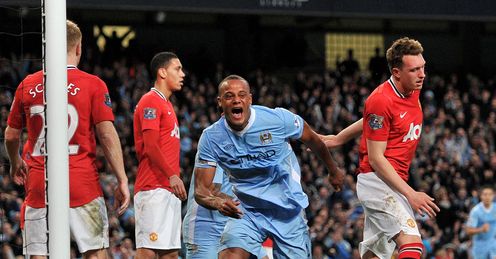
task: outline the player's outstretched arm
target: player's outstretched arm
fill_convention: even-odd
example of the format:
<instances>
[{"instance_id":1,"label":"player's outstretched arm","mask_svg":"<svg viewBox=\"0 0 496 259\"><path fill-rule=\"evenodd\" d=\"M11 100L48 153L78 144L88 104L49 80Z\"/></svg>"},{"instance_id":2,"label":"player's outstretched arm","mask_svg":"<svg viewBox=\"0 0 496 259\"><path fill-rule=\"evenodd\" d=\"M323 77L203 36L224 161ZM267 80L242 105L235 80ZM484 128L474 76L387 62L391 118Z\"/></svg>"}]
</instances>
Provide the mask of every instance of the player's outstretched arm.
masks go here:
<instances>
[{"instance_id":1,"label":"player's outstretched arm","mask_svg":"<svg viewBox=\"0 0 496 259\"><path fill-rule=\"evenodd\" d=\"M361 118L361 119L355 122L341 131L336 135L322 135L318 134L319 136L324 142L327 148L334 148L342 146L345 143L357 137L362 134L363 128L363 118Z\"/></svg>"},{"instance_id":2,"label":"player's outstretched arm","mask_svg":"<svg viewBox=\"0 0 496 259\"><path fill-rule=\"evenodd\" d=\"M213 182L215 174L215 167L205 168L201 168L195 167L195 180L194 178L195 186L195 191L194 196L197 203L209 209L214 210L218 210L222 214L230 217L237 218L241 218L243 212L237 207L240 203L239 201L235 201L229 196L219 191Z\"/></svg>"},{"instance_id":3,"label":"player's outstretched arm","mask_svg":"<svg viewBox=\"0 0 496 259\"><path fill-rule=\"evenodd\" d=\"M124 168L122 151L120 141L118 135L112 122L110 121L103 121L96 124L96 134L100 141L104 154L110 165L113 173L116 177L118 182L118 188L114 192L116 201L114 204L114 210L115 208L120 216L127 208L130 202L130 195L128 185L128 179Z\"/></svg>"},{"instance_id":4,"label":"player's outstretched arm","mask_svg":"<svg viewBox=\"0 0 496 259\"><path fill-rule=\"evenodd\" d=\"M391 164L384 155L386 149L387 143L386 141L373 141L367 139L367 146L370 164L375 171L382 180L391 187L404 195L408 200L414 211L422 215L426 213L431 217L435 217L440 210L434 202L433 198L422 192L418 192L414 190L399 176Z\"/></svg>"},{"instance_id":5,"label":"player's outstretched arm","mask_svg":"<svg viewBox=\"0 0 496 259\"><path fill-rule=\"evenodd\" d=\"M20 144L20 140L21 130L17 129L7 126L5 130L5 143L4 143L10 163L10 175L15 183L19 185L24 184L27 176L27 172L28 168L24 160L20 156L19 152Z\"/></svg>"},{"instance_id":6,"label":"player's outstretched arm","mask_svg":"<svg viewBox=\"0 0 496 259\"><path fill-rule=\"evenodd\" d=\"M302 135L300 140L306 145L325 163L329 171L329 180L332 185L336 191L340 191L344 181L344 172L342 169L338 168L336 164L321 138L314 132L309 125L305 121Z\"/></svg>"}]
</instances>

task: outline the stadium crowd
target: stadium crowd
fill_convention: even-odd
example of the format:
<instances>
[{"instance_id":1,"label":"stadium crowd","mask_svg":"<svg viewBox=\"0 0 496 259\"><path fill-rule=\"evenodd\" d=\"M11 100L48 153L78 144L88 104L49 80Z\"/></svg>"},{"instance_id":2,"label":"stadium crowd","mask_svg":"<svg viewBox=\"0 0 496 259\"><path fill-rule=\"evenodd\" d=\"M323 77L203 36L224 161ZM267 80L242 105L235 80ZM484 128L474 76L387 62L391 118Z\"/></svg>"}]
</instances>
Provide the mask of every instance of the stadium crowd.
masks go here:
<instances>
[{"instance_id":1,"label":"stadium crowd","mask_svg":"<svg viewBox=\"0 0 496 259\"><path fill-rule=\"evenodd\" d=\"M484 184L495 184L496 158L496 96L494 79L484 81L473 75L440 75L428 74L421 96L424 118L421 141L411 167L410 184L434 197L441 210L435 219L418 216L417 220L420 227L425 248L423 257L440 259L467 258L471 242L464 230L469 211L479 201L478 188ZM369 70L354 70L350 72L344 66L335 71L310 72L303 70L289 76L258 70L243 76L247 78L253 90L254 103L274 107L284 107L302 116L319 134L335 134L361 117L364 101L377 84L387 79L387 74L371 77ZM358 258L358 244L361 240L364 214L356 196L356 177L354 173L358 163L358 138L333 151L334 157L347 171L344 189L340 192L334 192L327 180L324 165L300 143L294 142L293 146L302 166L302 183L310 200L307 215L312 241L314 258ZM148 91L151 86L148 65L145 60L120 58L107 65L102 65L95 50L86 50L90 55L84 55L80 67L84 71L97 75L106 82L112 99L116 126L121 141L126 170L132 192L137 169L137 161L134 149L132 125L134 107L142 95ZM174 95L181 136L181 174L184 182L189 184L198 140L202 131L219 117L217 106L217 85L229 72L219 63L214 73L201 78L197 77L198 71L188 71L183 89ZM7 157L2 147L2 165L0 169L0 215L1 231L0 236L3 258L15 258L22 255L22 242L19 213L24 193L23 187L15 186L9 176L9 167ZM40 69L40 64L30 59L20 60L12 56L0 57L0 125L2 138L14 92L18 84L26 75ZM109 209L110 239L113 258L119 259L134 258L134 213L132 204L122 217L118 217ZM113 203L113 190L117 183L105 161L102 149L97 150L101 183L109 208Z\"/></svg>"}]
</instances>

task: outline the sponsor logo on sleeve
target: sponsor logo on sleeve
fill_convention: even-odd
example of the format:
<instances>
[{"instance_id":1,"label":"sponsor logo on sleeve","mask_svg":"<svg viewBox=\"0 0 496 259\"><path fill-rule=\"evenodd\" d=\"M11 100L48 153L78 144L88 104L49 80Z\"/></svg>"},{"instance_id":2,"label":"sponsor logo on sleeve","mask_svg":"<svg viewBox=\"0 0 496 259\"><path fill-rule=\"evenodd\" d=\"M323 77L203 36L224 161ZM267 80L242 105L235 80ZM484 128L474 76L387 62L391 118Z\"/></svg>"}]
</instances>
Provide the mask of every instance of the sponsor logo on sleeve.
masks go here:
<instances>
[{"instance_id":1,"label":"sponsor logo on sleeve","mask_svg":"<svg viewBox=\"0 0 496 259\"><path fill-rule=\"evenodd\" d=\"M369 127L373 130L381 129L383 126L384 117L374 114L370 114L368 119L368 123Z\"/></svg>"},{"instance_id":2,"label":"sponsor logo on sleeve","mask_svg":"<svg viewBox=\"0 0 496 259\"><path fill-rule=\"evenodd\" d=\"M144 119L146 119L151 120L156 119L157 115L156 114L156 109L154 108L144 108Z\"/></svg>"},{"instance_id":3,"label":"sponsor logo on sleeve","mask_svg":"<svg viewBox=\"0 0 496 259\"><path fill-rule=\"evenodd\" d=\"M300 126L300 122L297 117L296 115L294 118L294 124L296 128L300 128L301 124Z\"/></svg>"},{"instance_id":4,"label":"sponsor logo on sleeve","mask_svg":"<svg viewBox=\"0 0 496 259\"><path fill-rule=\"evenodd\" d=\"M105 105L111 108L112 106L112 104L111 99L109 94L108 93L104 95L105 99L104 101Z\"/></svg>"}]
</instances>

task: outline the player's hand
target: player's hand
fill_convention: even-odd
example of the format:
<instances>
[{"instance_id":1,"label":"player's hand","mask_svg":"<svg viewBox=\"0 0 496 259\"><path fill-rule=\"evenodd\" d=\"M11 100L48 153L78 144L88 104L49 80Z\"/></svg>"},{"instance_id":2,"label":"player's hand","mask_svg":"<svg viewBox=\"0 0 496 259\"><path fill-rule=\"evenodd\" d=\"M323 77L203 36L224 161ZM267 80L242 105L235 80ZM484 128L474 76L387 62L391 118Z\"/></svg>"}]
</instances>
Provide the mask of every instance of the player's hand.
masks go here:
<instances>
[{"instance_id":1,"label":"player's hand","mask_svg":"<svg viewBox=\"0 0 496 259\"><path fill-rule=\"evenodd\" d=\"M336 135L322 135L317 133L318 136L322 141L328 149L332 149L341 146L343 143L339 141L339 140ZM311 151L310 147L305 150L307 151Z\"/></svg>"},{"instance_id":2,"label":"player's hand","mask_svg":"<svg viewBox=\"0 0 496 259\"><path fill-rule=\"evenodd\" d=\"M481 228L481 229L483 233L487 233L488 232L490 227L489 223L486 223L482 225Z\"/></svg>"},{"instance_id":3,"label":"player's hand","mask_svg":"<svg viewBox=\"0 0 496 259\"><path fill-rule=\"evenodd\" d=\"M331 149L342 146L343 144L338 138L336 135L322 135L318 134L319 136L325 144L328 149Z\"/></svg>"},{"instance_id":4,"label":"player's hand","mask_svg":"<svg viewBox=\"0 0 496 259\"><path fill-rule=\"evenodd\" d=\"M114 191L114 199L115 197L114 206L114 210L118 212L117 213L119 216L123 214L128 207L130 203L130 194L127 181L122 183L119 183L119 185Z\"/></svg>"},{"instance_id":5,"label":"player's hand","mask_svg":"<svg viewBox=\"0 0 496 259\"><path fill-rule=\"evenodd\" d=\"M336 171L334 172L330 172L328 177L331 184L336 192L342 191L341 190L342 186L344 183L345 174L344 170L340 168L336 168Z\"/></svg>"},{"instance_id":6,"label":"player's hand","mask_svg":"<svg viewBox=\"0 0 496 259\"><path fill-rule=\"evenodd\" d=\"M227 198L219 198L219 202L217 206L218 211L222 214L226 216L234 218L238 218L238 219L242 217L243 213L238 207L239 204L240 206L240 201Z\"/></svg>"},{"instance_id":7,"label":"player's hand","mask_svg":"<svg viewBox=\"0 0 496 259\"><path fill-rule=\"evenodd\" d=\"M27 165L23 159L19 157L16 161L11 162L10 169L10 175L12 178L15 184L19 185L23 185L24 184L27 177L28 170L28 166Z\"/></svg>"},{"instance_id":8,"label":"player's hand","mask_svg":"<svg viewBox=\"0 0 496 259\"><path fill-rule=\"evenodd\" d=\"M436 213L440 211L439 207L434 203L434 198L430 197L430 196L423 192L414 192L414 194L407 198L413 210L421 215L427 214L428 216L432 218L436 216Z\"/></svg>"},{"instance_id":9,"label":"player's hand","mask_svg":"<svg viewBox=\"0 0 496 259\"><path fill-rule=\"evenodd\" d=\"M178 175L174 175L169 178L170 184L171 187L175 196L181 200L183 200L183 201L187 199L187 193L184 186L183 182Z\"/></svg>"}]
</instances>

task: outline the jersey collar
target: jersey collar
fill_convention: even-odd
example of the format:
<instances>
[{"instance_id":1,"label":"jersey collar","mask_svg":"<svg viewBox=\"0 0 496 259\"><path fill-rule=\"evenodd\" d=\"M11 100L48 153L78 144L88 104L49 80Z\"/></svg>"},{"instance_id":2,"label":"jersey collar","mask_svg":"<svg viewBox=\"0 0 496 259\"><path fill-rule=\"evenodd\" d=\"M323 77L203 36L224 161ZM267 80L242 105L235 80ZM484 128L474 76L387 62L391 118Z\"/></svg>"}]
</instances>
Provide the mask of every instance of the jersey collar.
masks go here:
<instances>
[{"instance_id":1,"label":"jersey collar","mask_svg":"<svg viewBox=\"0 0 496 259\"><path fill-rule=\"evenodd\" d=\"M77 69L77 66L73 65L67 65L67 69Z\"/></svg>"},{"instance_id":2,"label":"jersey collar","mask_svg":"<svg viewBox=\"0 0 496 259\"><path fill-rule=\"evenodd\" d=\"M167 100L166 96L157 89L154 87L153 88L152 86L151 91L153 91L157 94L163 99L166 101L167 101Z\"/></svg>"},{"instance_id":3,"label":"jersey collar","mask_svg":"<svg viewBox=\"0 0 496 259\"><path fill-rule=\"evenodd\" d=\"M250 117L248 123L244 129L240 131L233 130L228 124L226 119L224 119L224 121L225 127L233 133L239 136L241 136L249 130L254 123L255 121L256 115L255 108L254 110L251 106L250 109L251 112Z\"/></svg>"},{"instance_id":4,"label":"jersey collar","mask_svg":"<svg viewBox=\"0 0 496 259\"><path fill-rule=\"evenodd\" d=\"M401 98L406 98L405 95L400 92L397 88L395 84L392 75L388 81L396 95L400 97Z\"/></svg>"}]
</instances>

